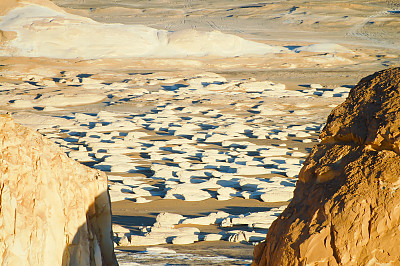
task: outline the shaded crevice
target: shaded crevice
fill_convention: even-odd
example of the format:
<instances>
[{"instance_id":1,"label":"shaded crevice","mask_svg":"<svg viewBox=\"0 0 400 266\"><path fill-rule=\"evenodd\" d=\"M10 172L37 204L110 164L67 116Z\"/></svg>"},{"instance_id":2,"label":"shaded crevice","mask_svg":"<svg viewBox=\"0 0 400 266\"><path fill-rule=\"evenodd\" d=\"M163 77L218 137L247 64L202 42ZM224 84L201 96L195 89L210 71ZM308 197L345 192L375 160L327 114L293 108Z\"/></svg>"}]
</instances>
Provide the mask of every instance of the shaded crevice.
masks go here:
<instances>
[{"instance_id":1,"label":"shaded crevice","mask_svg":"<svg viewBox=\"0 0 400 266\"><path fill-rule=\"evenodd\" d=\"M338 253L338 251L335 244L335 240L333 224L331 222L330 227L330 244L332 249L333 255L337 264L340 264L340 257Z\"/></svg>"},{"instance_id":2,"label":"shaded crevice","mask_svg":"<svg viewBox=\"0 0 400 266\"><path fill-rule=\"evenodd\" d=\"M371 234L372 224L372 205L370 205L369 208L370 214L370 218L368 222L368 235L369 233L368 237L370 241L371 238Z\"/></svg>"},{"instance_id":3,"label":"shaded crevice","mask_svg":"<svg viewBox=\"0 0 400 266\"><path fill-rule=\"evenodd\" d=\"M4 183L2 183L0 187L0 216L2 213L2 198L4 187Z\"/></svg>"}]
</instances>

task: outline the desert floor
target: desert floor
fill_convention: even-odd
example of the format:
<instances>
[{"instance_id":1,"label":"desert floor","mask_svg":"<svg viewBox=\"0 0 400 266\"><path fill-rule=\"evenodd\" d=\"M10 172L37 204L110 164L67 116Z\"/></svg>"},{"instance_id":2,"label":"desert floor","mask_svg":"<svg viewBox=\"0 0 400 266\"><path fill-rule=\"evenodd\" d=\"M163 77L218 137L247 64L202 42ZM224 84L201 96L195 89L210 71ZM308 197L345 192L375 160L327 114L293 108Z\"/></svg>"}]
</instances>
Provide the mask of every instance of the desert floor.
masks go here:
<instances>
[{"instance_id":1,"label":"desert floor","mask_svg":"<svg viewBox=\"0 0 400 266\"><path fill-rule=\"evenodd\" d=\"M262 43L287 48L284 52L264 55L159 57L84 59L63 59L40 57L0 56L0 111L11 113L17 122L33 127L63 147L70 157L107 173L109 178L117 256L121 265L153 264L243 265L251 262L253 245L264 239L269 226L291 199L298 173L311 148L318 143L318 135L331 110L345 100L351 88L363 77L388 67L399 65L400 26L400 5L393 1L305 1L301 0L260 2L248 1L212 1L54 0L53 2L68 12L104 23L140 24L157 29L180 32L189 38L192 31L219 31Z\"/></svg>"}]
</instances>

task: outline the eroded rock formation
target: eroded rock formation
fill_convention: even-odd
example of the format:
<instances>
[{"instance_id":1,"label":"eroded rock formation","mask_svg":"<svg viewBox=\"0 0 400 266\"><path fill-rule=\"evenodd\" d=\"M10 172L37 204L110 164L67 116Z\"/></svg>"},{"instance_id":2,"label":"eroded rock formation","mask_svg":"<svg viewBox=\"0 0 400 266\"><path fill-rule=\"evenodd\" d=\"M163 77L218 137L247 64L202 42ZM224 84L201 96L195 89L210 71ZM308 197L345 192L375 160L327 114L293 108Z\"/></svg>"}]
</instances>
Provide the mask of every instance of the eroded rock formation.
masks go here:
<instances>
[{"instance_id":1,"label":"eroded rock formation","mask_svg":"<svg viewBox=\"0 0 400 266\"><path fill-rule=\"evenodd\" d=\"M389 263L400 265L400 117L400 67L378 72L361 80L351 91L345 102L332 111L320 136L321 143L314 147L300 172L293 199L290 204L270 228L265 241L255 248L253 265L372 265Z\"/></svg>"},{"instance_id":2,"label":"eroded rock formation","mask_svg":"<svg viewBox=\"0 0 400 266\"><path fill-rule=\"evenodd\" d=\"M110 203L107 188L107 178L105 174L82 165L67 157L59 147L35 131L15 123L8 115L0 115L0 265L112 265L116 264L112 240Z\"/></svg>"}]
</instances>

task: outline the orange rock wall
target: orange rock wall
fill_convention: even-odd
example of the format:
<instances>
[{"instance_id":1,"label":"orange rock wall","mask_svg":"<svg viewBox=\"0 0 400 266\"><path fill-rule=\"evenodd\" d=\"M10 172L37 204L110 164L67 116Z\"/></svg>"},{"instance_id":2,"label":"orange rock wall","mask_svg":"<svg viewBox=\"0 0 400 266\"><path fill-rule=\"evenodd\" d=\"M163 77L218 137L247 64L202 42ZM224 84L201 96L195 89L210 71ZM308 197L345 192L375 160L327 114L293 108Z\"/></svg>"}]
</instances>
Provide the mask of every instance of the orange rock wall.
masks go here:
<instances>
[{"instance_id":1,"label":"orange rock wall","mask_svg":"<svg viewBox=\"0 0 400 266\"><path fill-rule=\"evenodd\" d=\"M292 201L270 228L265 241L255 248L253 265L373 265L389 263L388 265L400 265L400 158L399 147L400 125L400 67L375 73L361 80L357 86L353 88L345 102L333 110L320 137L321 143L313 148L300 173Z\"/></svg>"}]
</instances>

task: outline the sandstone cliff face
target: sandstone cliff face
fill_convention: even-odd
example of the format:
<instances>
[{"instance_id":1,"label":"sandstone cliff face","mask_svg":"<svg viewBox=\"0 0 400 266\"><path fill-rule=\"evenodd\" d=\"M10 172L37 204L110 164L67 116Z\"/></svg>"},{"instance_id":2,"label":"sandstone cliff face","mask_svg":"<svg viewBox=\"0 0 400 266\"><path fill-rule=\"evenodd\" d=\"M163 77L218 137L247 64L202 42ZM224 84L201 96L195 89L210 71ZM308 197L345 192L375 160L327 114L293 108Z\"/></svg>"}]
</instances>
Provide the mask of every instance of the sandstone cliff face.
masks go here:
<instances>
[{"instance_id":1,"label":"sandstone cliff face","mask_svg":"<svg viewBox=\"0 0 400 266\"><path fill-rule=\"evenodd\" d=\"M400 265L400 110L400 67L375 73L361 80L357 86L353 88L345 102L333 110L320 137L321 143L315 146L300 172L293 199L287 208L270 228L265 241L255 248L253 265L372 265L387 263L391 265Z\"/></svg>"},{"instance_id":2,"label":"sandstone cliff face","mask_svg":"<svg viewBox=\"0 0 400 266\"><path fill-rule=\"evenodd\" d=\"M79 164L66 156L59 147L35 131L14 123L11 117L2 115L0 119L0 265L112 265L116 264L112 240L110 203L107 188L107 177L102 173Z\"/></svg>"}]
</instances>

